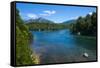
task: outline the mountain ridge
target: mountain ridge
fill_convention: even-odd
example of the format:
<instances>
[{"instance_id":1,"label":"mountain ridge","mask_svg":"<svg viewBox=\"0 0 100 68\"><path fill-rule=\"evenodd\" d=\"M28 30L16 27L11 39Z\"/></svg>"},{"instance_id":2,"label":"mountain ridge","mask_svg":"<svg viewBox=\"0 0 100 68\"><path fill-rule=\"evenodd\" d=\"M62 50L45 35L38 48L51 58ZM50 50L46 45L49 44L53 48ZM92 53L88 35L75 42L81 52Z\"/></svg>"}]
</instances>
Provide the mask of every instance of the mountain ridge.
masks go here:
<instances>
[{"instance_id":1,"label":"mountain ridge","mask_svg":"<svg viewBox=\"0 0 100 68\"><path fill-rule=\"evenodd\" d=\"M72 20L68 20L63 22L64 24L68 24L75 23L77 21L74 19L70 19Z\"/></svg>"},{"instance_id":2,"label":"mountain ridge","mask_svg":"<svg viewBox=\"0 0 100 68\"><path fill-rule=\"evenodd\" d=\"M24 22L29 23L33 23L31 22L36 23L55 23L53 21L40 17L41 18L34 19L30 19Z\"/></svg>"}]
</instances>

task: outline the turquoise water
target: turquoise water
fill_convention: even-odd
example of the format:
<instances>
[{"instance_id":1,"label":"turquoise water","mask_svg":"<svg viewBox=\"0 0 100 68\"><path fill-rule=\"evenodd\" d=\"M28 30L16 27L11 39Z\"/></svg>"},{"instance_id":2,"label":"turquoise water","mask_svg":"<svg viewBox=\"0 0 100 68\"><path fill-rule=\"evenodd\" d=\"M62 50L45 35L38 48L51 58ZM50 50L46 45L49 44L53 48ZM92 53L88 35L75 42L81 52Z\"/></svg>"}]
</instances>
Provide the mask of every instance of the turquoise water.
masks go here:
<instances>
[{"instance_id":1,"label":"turquoise water","mask_svg":"<svg viewBox=\"0 0 100 68\"><path fill-rule=\"evenodd\" d=\"M32 47L35 52L39 57L40 61L40 64L53 63L58 63L69 62L73 62L88 61L95 61L96 59L96 39L95 37L79 36L74 35L70 34L70 31L68 30L58 30L56 31L32 31L34 38L32 39L34 39L32 43ZM87 57L84 57L83 54L86 53L90 56Z\"/></svg>"}]
</instances>

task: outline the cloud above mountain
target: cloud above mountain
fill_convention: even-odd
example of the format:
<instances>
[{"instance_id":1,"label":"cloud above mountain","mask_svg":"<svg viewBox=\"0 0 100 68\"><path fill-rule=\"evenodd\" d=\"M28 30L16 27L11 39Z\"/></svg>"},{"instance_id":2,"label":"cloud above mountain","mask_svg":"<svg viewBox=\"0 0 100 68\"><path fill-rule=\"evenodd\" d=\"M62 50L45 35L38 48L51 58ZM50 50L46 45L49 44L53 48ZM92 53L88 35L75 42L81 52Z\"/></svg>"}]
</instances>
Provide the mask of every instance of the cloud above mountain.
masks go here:
<instances>
[{"instance_id":1,"label":"cloud above mountain","mask_svg":"<svg viewBox=\"0 0 100 68\"><path fill-rule=\"evenodd\" d=\"M54 10L44 10L46 11L42 11L44 12L39 15L43 16L50 16L56 13L56 11Z\"/></svg>"},{"instance_id":2,"label":"cloud above mountain","mask_svg":"<svg viewBox=\"0 0 100 68\"><path fill-rule=\"evenodd\" d=\"M31 13L27 13L27 17L29 18L36 19L40 17L46 16L50 16L56 13L56 11L52 10L45 10L43 11L39 14Z\"/></svg>"},{"instance_id":3,"label":"cloud above mountain","mask_svg":"<svg viewBox=\"0 0 100 68\"><path fill-rule=\"evenodd\" d=\"M89 15L92 15L93 12L90 12Z\"/></svg>"},{"instance_id":4,"label":"cloud above mountain","mask_svg":"<svg viewBox=\"0 0 100 68\"><path fill-rule=\"evenodd\" d=\"M34 19L38 18L38 15L37 15L33 13L29 13L26 15L30 18Z\"/></svg>"},{"instance_id":5,"label":"cloud above mountain","mask_svg":"<svg viewBox=\"0 0 100 68\"><path fill-rule=\"evenodd\" d=\"M48 10L45 10L44 13L51 14L49 15L54 14L57 12L53 10L52 11Z\"/></svg>"}]
</instances>

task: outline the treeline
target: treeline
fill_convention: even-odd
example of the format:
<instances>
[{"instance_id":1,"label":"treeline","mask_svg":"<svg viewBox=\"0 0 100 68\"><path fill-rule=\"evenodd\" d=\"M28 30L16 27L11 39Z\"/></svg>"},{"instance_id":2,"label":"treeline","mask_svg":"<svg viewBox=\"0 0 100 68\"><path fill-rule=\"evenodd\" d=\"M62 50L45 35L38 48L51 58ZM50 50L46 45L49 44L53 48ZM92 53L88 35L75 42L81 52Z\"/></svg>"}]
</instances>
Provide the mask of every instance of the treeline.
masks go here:
<instances>
[{"instance_id":1,"label":"treeline","mask_svg":"<svg viewBox=\"0 0 100 68\"><path fill-rule=\"evenodd\" d=\"M36 64L38 63L37 60L36 56L34 55L29 45L31 40L32 40L32 36L31 33L30 33L28 28L24 23L21 18L19 14L19 12L16 8L16 65L23 65Z\"/></svg>"},{"instance_id":2,"label":"treeline","mask_svg":"<svg viewBox=\"0 0 100 68\"><path fill-rule=\"evenodd\" d=\"M71 24L70 29L73 34L85 35L92 36L96 36L97 31L96 33L97 23L97 18L96 14L97 16L96 12L93 12L92 15L88 14L84 17L79 17L76 21L76 23Z\"/></svg>"},{"instance_id":3,"label":"treeline","mask_svg":"<svg viewBox=\"0 0 100 68\"><path fill-rule=\"evenodd\" d=\"M32 23L27 23L28 26L30 30L42 30L40 31L49 30L55 30L64 29L68 26L67 25L63 24L49 23L48 22L46 23L42 23L44 22L40 23L36 22L30 22Z\"/></svg>"}]
</instances>

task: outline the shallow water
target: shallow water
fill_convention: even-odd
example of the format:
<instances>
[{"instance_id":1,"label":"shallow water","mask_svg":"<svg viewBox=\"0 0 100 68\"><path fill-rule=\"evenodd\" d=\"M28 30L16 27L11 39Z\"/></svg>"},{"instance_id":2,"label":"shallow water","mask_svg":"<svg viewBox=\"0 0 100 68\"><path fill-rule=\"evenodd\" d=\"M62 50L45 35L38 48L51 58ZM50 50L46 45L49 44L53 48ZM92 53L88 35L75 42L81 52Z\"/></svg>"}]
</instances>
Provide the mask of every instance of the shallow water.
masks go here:
<instances>
[{"instance_id":1,"label":"shallow water","mask_svg":"<svg viewBox=\"0 0 100 68\"><path fill-rule=\"evenodd\" d=\"M33 52L34 50L35 52L39 57L40 59L40 64L53 63L58 63L69 62L73 62L88 61L95 61L96 59L96 38L94 37L81 36L77 36L70 34L70 31L68 30L60 30L56 31L32 31L34 37L32 38L34 39L32 43ZM88 57L84 57L83 54L86 53L90 56Z\"/></svg>"}]
</instances>

